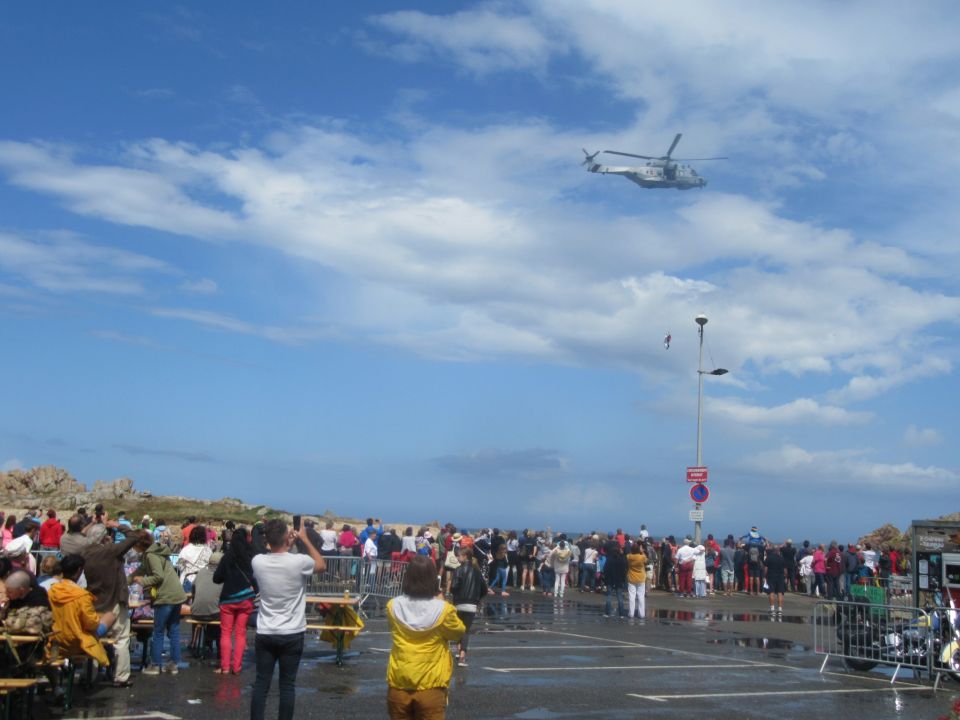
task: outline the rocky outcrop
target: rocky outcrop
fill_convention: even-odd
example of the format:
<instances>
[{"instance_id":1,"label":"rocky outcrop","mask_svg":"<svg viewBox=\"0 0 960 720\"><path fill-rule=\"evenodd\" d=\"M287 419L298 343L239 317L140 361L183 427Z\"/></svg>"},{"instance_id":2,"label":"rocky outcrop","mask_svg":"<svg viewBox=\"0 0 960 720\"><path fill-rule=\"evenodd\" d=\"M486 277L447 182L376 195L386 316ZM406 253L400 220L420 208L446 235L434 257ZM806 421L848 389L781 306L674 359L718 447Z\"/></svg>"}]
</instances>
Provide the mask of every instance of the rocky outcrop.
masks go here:
<instances>
[{"instance_id":1,"label":"rocky outcrop","mask_svg":"<svg viewBox=\"0 0 960 720\"><path fill-rule=\"evenodd\" d=\"M858 543L863 544L870 543L873 548L891 549L890 548L902 549L909 544L909 540L898 528L891 524L886 524L859 538Z\"/></svg>"},{"instance_id":2,"label":"rocky outcrop","mask_svg":"<svg viewBox=\"0 0 960 720\"><path fill-rule=\"evenodd\" d=\"M70 475L66 470L52 466L43 466L25 470L14 470L7 472L0 472L0 492L5 497L13 498L58 495L67 496L85 492L87 488Z\"/></svg>"},{"instance_id":3,"label":"rocky outcrop","mask_svg":"<svg viewBox=\"0 0 960 720\"><path fill-rule=\"evenodd\" d=\"M60 509L72 509L105 501L139 498L149 494L136 491L132 479L124 477L111 481L97 480L90 491L64 469L51 466L42 466L29 469L0 472L0 503L9 506L28 508L33 507L54 507Z\"/></svg>"}]
</instances>

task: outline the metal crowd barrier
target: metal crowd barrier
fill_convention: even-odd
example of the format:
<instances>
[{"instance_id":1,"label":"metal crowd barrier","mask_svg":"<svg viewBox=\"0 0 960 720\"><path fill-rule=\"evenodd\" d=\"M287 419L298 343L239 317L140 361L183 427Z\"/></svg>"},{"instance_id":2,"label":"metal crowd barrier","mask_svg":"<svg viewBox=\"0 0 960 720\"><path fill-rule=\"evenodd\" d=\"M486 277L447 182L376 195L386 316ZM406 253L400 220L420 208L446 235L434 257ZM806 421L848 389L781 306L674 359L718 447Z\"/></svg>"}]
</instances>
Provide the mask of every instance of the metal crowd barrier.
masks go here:
<instances>
[{"instance_id":1,"label":"metal crowd barrier","mask_svg":"<svg viewBox=\"0 0 960 720\"><path fill-rule=\"evenodd\" d=\"M310 594L329 595L339 595L346 593L359 598L359 609L363 612L365 604L371 597L379 601L389 599L400 594L400 589L407 566L406 562L383 560L371 562L358 557L342 556L325 558L327 566L324 572L313 574L306 591Z\"/></svg>"},{"instance_id":2,"label":"metal crowd barrier","mask_svg":"<svg viewBox=\"0 0 960 720\"><path fill-rule=\"evenodd\" d=\"M895 681L901 668L910 668L916 671L926 671L929 677L933 675L936 644L932 615L919 609L897 605L871 603L866 597L849 601L820 601L813 608L813 651L825 655L821 670L821 674L831 656L843 659L849 669L867 671L880 664L896 666L891 683Z\"/></svg>"},{"instance_id":3,"label":"metal crowd barrier","mask_svg":"<svg viewBox=\"0 0 960 720\"><path fill-rule=\"evenodd\" d=\"M370 598L376 598L378 605L383 601L401 595L401 587L408 564L407 562L384 560L379 560L374 564L369 564L366 590L366 594L362 597L362 602Z\"/></svg>"},{"instance_id":4,"label":"metal crowd barrier","mask_svg":"<svg viewBox=\"0 0 960 720\"><path fill-rule=\"evenodd\" d=\"M326 571L314 574L308 584L307 590L308 594L331 595L339 595L346 592L352 595L360 595L361 575L365 563L362 558L350 556L335 556L333 557L325 557L326 565Z\"/></svg>"}]
</instances>

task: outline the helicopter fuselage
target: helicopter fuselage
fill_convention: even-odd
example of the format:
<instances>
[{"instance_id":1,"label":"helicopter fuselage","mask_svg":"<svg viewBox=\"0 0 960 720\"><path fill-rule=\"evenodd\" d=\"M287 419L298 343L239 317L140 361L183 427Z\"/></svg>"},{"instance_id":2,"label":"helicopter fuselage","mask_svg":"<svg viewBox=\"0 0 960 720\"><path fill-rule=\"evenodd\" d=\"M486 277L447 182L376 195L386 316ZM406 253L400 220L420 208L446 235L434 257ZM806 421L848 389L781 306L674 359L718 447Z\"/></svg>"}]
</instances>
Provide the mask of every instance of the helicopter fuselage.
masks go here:
<instances>
[{"instance_id":1,"label":"helicopter fuselage","mask_svg":"<svg viewBox=\"0 0 960 720\"><path fill-rule=\"evenodd\" d=\"M672 163L668 164L655 160L641 166L607 166L594 162L587 166L589 172L601 174L611 174L620 175L645 188L672 188L684 190L704 187L707 183L706 179L698 175L691 166Z\"/></svg>"}]
</instances>

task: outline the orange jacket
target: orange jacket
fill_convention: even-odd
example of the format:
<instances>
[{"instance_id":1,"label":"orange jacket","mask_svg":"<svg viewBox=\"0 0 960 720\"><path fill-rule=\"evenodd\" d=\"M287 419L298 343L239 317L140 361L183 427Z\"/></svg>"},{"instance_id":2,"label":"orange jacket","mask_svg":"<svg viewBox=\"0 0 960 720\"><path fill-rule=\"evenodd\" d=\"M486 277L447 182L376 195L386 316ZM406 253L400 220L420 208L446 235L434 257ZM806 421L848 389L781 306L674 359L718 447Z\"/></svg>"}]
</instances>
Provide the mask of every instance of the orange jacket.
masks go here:
<instances>
[{"instance_id":1,"label":"orange jacket","mask_svg":"<svg viewBox=\"0 0 960 720\"><path fill-rule=\"evenodd\" d=\"M53 616L54 641L66 655L88 654L104 666L109 665L107 654L95 634L100 624L100 619L94 607L94 596L88 591L79 587L71 580L63 580L52 585L48 594Z\"/></svg>"}]
</instances>

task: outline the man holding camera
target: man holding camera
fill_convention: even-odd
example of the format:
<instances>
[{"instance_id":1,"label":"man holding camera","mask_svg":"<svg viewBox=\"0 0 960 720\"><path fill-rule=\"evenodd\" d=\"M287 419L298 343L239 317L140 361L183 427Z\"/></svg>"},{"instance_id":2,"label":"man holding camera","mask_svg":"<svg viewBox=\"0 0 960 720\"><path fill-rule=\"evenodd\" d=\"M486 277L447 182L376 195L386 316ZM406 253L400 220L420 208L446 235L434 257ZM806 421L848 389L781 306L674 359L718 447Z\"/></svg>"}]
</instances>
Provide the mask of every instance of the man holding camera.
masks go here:
<instances>
[{"instance_id":1,"label":"man holding camera","mask_svg":"<svg viewBox=\"0 0 960 720\"><path fill-rule=\"evenodd\" d=\"M260 607L258 612L255 645L256 676L251 701L251 720L260 720L264 718L267 693L271 683L275 665L279 664L279 720L291 720L294 714L295 700L295 681L303 649L306 626L305 608L306 602L306 586L312 574L326 570L325 560L312 542L304 526L299 525L300 516L294 516L295 531L290 532L282 520L276 519L266 522L264 533L269 552L255 556L251 563L260 593ZM290 553L290 549L299 540L307 551L307 555Z\"/></svg>"}]
</instances>

